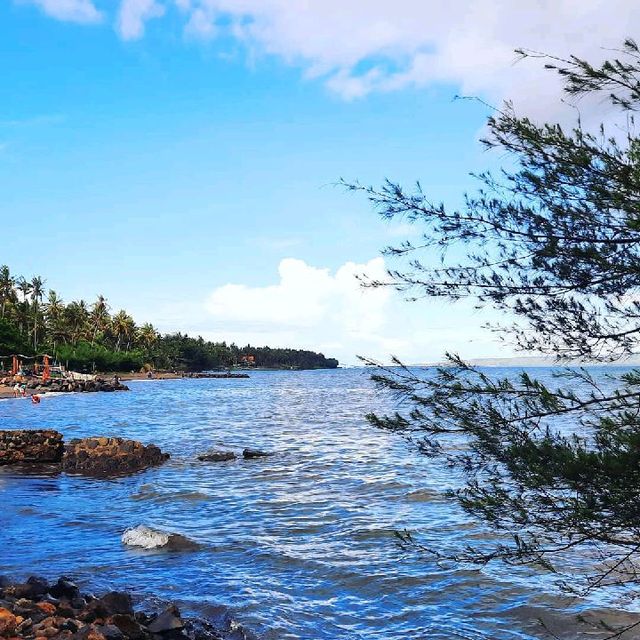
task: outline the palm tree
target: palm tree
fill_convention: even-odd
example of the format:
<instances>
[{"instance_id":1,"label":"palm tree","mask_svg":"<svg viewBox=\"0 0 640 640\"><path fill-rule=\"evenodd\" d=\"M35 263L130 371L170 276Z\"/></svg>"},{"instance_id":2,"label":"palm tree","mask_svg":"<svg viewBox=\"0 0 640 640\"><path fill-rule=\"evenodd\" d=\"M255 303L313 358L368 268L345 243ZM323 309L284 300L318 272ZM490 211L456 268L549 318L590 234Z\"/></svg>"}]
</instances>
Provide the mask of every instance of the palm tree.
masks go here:
<instances>
[{"instance_id":1,"label":"palm tree","mask_svg":"<svg viewBox=\"0 0 640 640\"><path fill-rule=\"evenodd\" d=\"M116 351L120 351L120 348L124 341L126 341L126 350L130 348L131 340L135 334L136 327L133 318L127 314L125 310L121 310L113 317L112 324L112 330L116 338Z\"/></svg>"},{"instance_id":2,"label":"palm tree","mask_svg":"<svg viewBox=\"0 0 640 640\"><path fill-rule=\"evenodd\" d=\"M49 340L51 341L55 351L56 344L59 340L66 341L67 337L66 327L64 321L65 304L54 290L49 290L47 301L45 305L45 327L47 331Z\"/></svg>"},{"instance_id":3,"label":"palm tree","mask_svg":"<svg viewBox=\"0 0 640 640\"><path fill-rule=\"evenodd\" d=\"M3 264L0 268L0 317L5 318L6 303L15 299L15 290L14 292L15 279L11 275L9 267Z\"/></svg>"},{"instance_id":4,"label":"palm tree","mask_svg":"<svg viewBox=\"0 0 640 640\"><path fill-rule=\"evenodd\" d=\"M21 300L17 310L18 312L18 320L21 332L28 334L29 330L28 324L29 320L30 312L29 296L31 292L31 283L21 276L16 282L16 289L20 292Z\"/></svg>"},{"instance_id":5,"label":"palm tree","mask_svg":"<svg viewBox=\"0 0 640 640\"><path fill-rule=\"evenodd\" d=\"M39 306L44 294L44 282L41 277L37 276L32 278L30 285L31 287L31 298L33 314L33 338L34 350L37 350L38 339L38 324Z\"/></svg>"},{"instance_id":6,"label":"palm tree","mask_svg":"<svg viewBox=\"0 0 640 640\"><path fill-rule=\"evenodd\" d=\"M137 335L138 339L148 351L157 340L159 335L153 325L149 323L145 323L140 328Z\"/></svg>"},{"instance_id":7,"label":"palm tree","mask_svg":"<svg viewBox=\"0 0 640 640\"><path fill-rule=\"evenodd\" d=\"M70 334L72 344L76 344L81 339L86 337L87 333L89 314L86 302L83 300L78 301L74 301L68 304L65 310L65 323Z\"/></svg>"},{"instance_id":8,"label":"palm tree","mask_svg":"<svg viewBox=\"0 0 640 640\"><path fill-rule=\"evenodd\" d=\"M105 331L109 324L110 318L108 305L105 297L99 294L96 302L92 305L90 315L90 322L93 328L92 337L92 344L94 344L98 333Z\"/></svg>"}]
</instances>

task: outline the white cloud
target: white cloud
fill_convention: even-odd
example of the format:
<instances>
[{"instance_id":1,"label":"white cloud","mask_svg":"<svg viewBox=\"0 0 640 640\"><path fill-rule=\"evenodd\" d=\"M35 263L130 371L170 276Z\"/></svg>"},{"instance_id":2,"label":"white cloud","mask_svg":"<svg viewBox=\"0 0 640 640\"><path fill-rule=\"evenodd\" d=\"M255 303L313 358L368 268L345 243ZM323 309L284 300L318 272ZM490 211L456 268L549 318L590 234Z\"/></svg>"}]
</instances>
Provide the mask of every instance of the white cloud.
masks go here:
<instances>
[{"instance_id":1,"label":"white cloud","mask_svg":"<svg viewBox=\"0 0 640 640\"><path fill-rule=\"evenodd\" d=\"M469 357L504 354L487 333L478 328L482 319L461 304L454 308L440 303L408 304L389 288L363 289L356 276L365 273L374 279L385 279L386 271L383 257L361 264L347 262L333 273L328 269L314 267L299 259L288 258L279 262L279 282L262 287L255 287L239 284L226 284L215 289L207 298L205 306L207 317L194 323L194 314L190 312L190 320L175 318L176 325L209 339L256 345L287 346L312 349L340 359L342 363L352 364L357 362L356 356L361 355L387 361L392 353L410 362L439 361L446 350L459 351Z\"/></svg>"},{"instance_id":2,"label":"white cloud","mask_svg":"<svg viewBox=\"0 0 640 640\"><path fill-rule=\"evenodd\" d=\"M363 97L369 93L393 91L407 87L424 87L434 83L451 83L463 94L481 95L495 101L511 96L529 109L558 102L558 78L531 62L515 64L514 48L523 47L565 56L571 53L597 60L609 55L603 48L618 47L640 21L640 3L634 0L538 0L534 2L513 2L509 0L454 0L427 2L420 0L224 0L166 0L172 3L187 35L209 40L232 37L244 44L252 61L261 55L274 56L301 69L307 78L321 78L329 89L348 99ZM117 28L125 40L143 36L145 21L165 14L164 8L154 0L121 0ZM101 16L90 0L24 0L34 2L55 18L93 23ZM168 29L176 23L167 21Z\"/></svg>"},{"instance_id":3,"label":"white cloud","mask_svg":"<svg viewBox=\"0 0 640 640\"><path fill-rule=\"evenodd\" d=\"M119 11L117 29L122 38L126 40L138 39L144 35L146 21L153 18L158 18L164 15L165 11L164 7L153 0L122 0Z\"/></svg>"},{"instance_id":4,"label":"white cloud","mask_svg":"<svg viewBox=\"0 0 640 640\"><path fill-rule=\"evenodd\" d=\"M99 23L103 17L91 0L24 0L25 2L36 5L46 14L58 20L86 24Z\"/></svg>"},{"instance_id":5,"label":"white cloud","mask_svg":"<svg viewBox=\"0 0 640 640\"><path fill-rule=\"evenodd\" d=\"M231 35L246 44L252 55L275 55L289 64L300 66L308 77L322 77L329 88L346 98L359 98L373 91L391 91L407 87L422 87L434 83L454 83L463 93L484 95L495 101L509 95L529 105L557 100L557 78L534 63L514 64L516 46L564 55L571 53L596 59L605 57L602 47L617 47L640 20L640 4L633 0L544 0L519 4L506 0L449 0L445 2L425 2L421 0L308 0L301 2L276 0L175 0L186 17L188 32L212 39L222 34ZM229 24L224 30L219 25Z\"/></svg>"}]
</instances>

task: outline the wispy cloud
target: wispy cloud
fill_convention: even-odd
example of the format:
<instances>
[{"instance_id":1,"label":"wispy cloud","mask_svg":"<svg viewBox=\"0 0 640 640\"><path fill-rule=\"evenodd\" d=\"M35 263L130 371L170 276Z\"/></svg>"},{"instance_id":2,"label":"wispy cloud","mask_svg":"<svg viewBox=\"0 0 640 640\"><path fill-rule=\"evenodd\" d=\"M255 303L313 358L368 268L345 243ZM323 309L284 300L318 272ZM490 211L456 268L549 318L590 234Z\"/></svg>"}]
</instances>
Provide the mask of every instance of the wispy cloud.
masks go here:
<instances>
[{"instance_id":1,"label":"wispy cloud","mask_svg":"<svg viewBox=\"0 0 640 640\"><path fill-rule=\"evenodd\" d=\"M25 4L32 4L37 6L47 15L58 20L78 23L83 24L93 24L101 22L103 18L103 14L97 9L91 0L19 0Z\"/></svg>"},{"instance_id":2,"label":"wispy cloud","mask_svg":"<svg viewBox=\"0 0 640 640\"><path fill-rule=\"evenodd\" d=\"M122 0L118 16L117 25L117 29L121 37L126 40L131 40L140 38L144 35L145 27L145 23L152 18L158 18L164 15L165 11L164 6L152 0Z\"/></svg>"}]
</instances>

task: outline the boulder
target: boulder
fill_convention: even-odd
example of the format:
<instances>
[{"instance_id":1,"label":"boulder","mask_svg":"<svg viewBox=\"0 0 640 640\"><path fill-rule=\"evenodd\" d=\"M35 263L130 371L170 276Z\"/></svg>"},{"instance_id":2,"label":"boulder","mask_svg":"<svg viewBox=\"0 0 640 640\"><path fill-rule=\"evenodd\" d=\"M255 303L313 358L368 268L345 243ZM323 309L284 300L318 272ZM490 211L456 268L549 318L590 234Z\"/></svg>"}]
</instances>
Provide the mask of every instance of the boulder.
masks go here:
<instances>
[{"instance_id":1,"label":"boulder","mask_svg":"<svg viewBox=\"0 0 640 640\"><path fill-rule=\"evenodd\" d=\"M148 630L152 633L167 633L183 629L185 626L180 616L179 610L175 606L171 606L155 618L148 626Z\"/></svg>"},{"instance_id":2,"label":"boulder","mask_svg":"<svg viewBox=\"0 0 640 640\"><path fill-rule=\"evenodd\" d=\"M65 598L69 600L73 600L79 596L79 589L77 585L65 577L59 578L56 584L49 589L49 594L56 598Z\"/></svg>"},{"instance_id":3,"label":"boulder","mask_svg":"<svg viewBox=\"0 0 640 640\"><path fill-rule=\"evenodd\" d=\"M62 434L53 430L0 430L0 465L23 463L51 463L60 462L63 454L63 443Z\"/></svg>"},{"instance_id":4,"label":"boulder","mask_svg":"<svg viewBox=\"0 0 640 640\"><path fill-rule=\"evenodd\" d=\"M193 550L199 548L199 544L182 535L154 529L143 525L138 526L126 529L121 538L122 543L128 546L137 547L145 549L163 549L177 551Z\"/></svg>"},{"instance_id":5,"label":"boulder","mask_svg":"<svg viewBox=\"0 0 640 640\"><path fill-rule=\"evenodd\" d=\"M198 460L202 461L213 462L226 461L236 459L236 454L231 451L210 451L205 453L198 456Z\"/></svg>"},{"instance_id":6,"label":"boulder","mask_svg":"<svg viewBox=\"0 0 640 640\"><path fill-rule=\"evenodd\" d=\"M242 454L245 459L251 459L263 457L268 457L274 454L267 452L261 450L249 448L245 448L242 453Z\"/></svg>"},{"instance_id":7,"label":"boulder","mask_svg":"<svg viewBox=\"0 0 640 640\"><path fill-rule=\"evenodd\" d=\"M131 473L162 464L169 458L169 454L163 452L153 444L145 446L141 442L120 438L94 437L72 440L64 448L64 454L62 458L62 470L89 475L120 475Z\"/></svg>"}]
</instances>

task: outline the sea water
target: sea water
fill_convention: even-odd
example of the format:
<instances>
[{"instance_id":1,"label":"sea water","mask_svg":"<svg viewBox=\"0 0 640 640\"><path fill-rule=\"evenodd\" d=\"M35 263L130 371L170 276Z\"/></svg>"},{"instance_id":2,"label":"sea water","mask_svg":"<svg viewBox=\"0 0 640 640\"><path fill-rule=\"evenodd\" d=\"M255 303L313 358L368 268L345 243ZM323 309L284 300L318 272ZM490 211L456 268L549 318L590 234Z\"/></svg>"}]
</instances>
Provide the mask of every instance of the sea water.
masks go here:
<instances>
[{"instance_id":1,"label":"sea water","mask_svg":"<svg viewBox=\"0 0 640 640\"><path fill-rule=\"evenodd\" d=\"M444 552L491 534L443 494L452 483L450 470L424 457L401 437L372 428L365 419L366 412L392 410L394 401L375 389L364 369L324 371L252 372L249 379L189 379L131 382L131 392L49 395L38 406L18 399L0 402L0 428L54 428L69 438L98 435L120 436L157 444L172 457L165 465L129 477L106 480L40 473L27 475L5 468L0 471L0 572L22 579L31 574L69 575L94 592L117 588L130 589L141 598L156 597L177 601L186 612L217 615L223 610L263 639L352 640L546 638L545 624L562 638L579 638L590 629L577 622L576 612L598 616L616 615L595 603L560 596L546 576L529 569L442 565L414 549L401 548L395 533L406 529ZM141 525L189 537L198 547L185 551L144 550L122 544L123 531ZM270 458L201 463L196 456L210 449L241 450L247 446L273 452Z\"/></svg>"}]
</instances>

